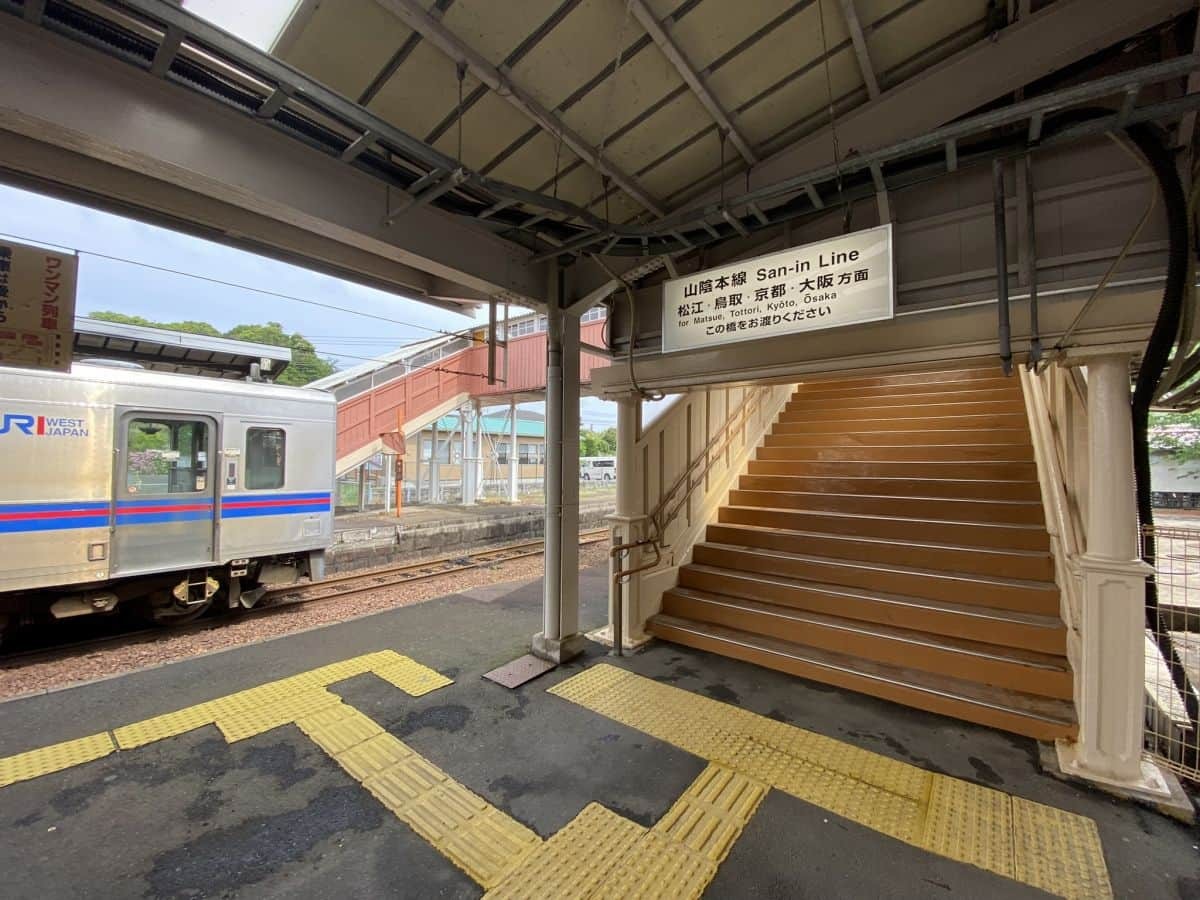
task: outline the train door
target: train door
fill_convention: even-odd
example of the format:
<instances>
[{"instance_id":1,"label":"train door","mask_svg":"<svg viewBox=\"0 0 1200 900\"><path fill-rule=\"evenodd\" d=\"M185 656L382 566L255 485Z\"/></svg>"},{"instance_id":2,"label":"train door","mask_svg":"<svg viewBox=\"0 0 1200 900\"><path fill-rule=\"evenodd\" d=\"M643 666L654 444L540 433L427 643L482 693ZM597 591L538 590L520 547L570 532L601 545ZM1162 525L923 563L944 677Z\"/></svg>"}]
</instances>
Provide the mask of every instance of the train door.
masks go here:
<instances>
[{"instance_id":1,"label":"train door","mask_svg":"<svg viewBox=\"0 0 1200 900\"><path fill-rule=\"evenodd\" d=\"M215 544L215 481L210 472L217 439L217 422L208 417L139 410L124 410L118 419L113 550L113 574L182 569L206 565L213 561Z\"/></svg>"}]
</instances>

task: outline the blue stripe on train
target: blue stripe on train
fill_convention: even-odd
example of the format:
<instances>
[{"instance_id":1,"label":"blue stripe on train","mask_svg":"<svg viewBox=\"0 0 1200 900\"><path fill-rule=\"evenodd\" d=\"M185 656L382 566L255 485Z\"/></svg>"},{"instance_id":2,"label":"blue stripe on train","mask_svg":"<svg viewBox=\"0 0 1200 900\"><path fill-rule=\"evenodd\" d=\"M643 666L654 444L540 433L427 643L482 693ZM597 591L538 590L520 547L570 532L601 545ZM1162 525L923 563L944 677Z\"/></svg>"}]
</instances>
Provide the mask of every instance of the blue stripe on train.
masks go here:
<instances>
[{"instance_id":1,"label":"blue stripe on train","mask_svg":"<svg viewBox=\"0 0 1200 900\"><path fill-rule=\"evenodd\" d=\"M0 504L0 533L39 532L45 531L101 527L107 526L109 518L109 505L107 501L66 501L41 503Z\"/></svg>"}]
</instances>

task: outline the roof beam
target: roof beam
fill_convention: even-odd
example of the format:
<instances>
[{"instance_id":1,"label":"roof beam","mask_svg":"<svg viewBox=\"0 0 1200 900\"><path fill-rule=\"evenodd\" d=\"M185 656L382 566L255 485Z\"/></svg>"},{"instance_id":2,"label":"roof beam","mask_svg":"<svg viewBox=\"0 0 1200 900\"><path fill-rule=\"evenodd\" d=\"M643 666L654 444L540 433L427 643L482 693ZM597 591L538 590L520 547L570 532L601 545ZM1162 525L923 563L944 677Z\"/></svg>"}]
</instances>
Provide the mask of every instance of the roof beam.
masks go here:
<instances>
[{"instance_id":1,"label":"roof beam","mask_svg":"<svg viewBox=\"0 0 1200 900\"><path fill-rule=\"evenodd\" d=\"M390 227L383 225L385 190L375 178L256 120L125 63L11 16L0 28L0 179L151 221L428 301L468 290L484 297L507 289L537 303L545 296L545 267L529 265L527 249L503 240L469 219L427 207L413 209ZM137 108L144 119L112 117L111 110Z\"/></svg>"},{"instance_id":2,"label":"roof beam","mask_svg":"<svg viewBox=\"0 0 1200 900\"><path fill-rule=\"evenodd\" d=\"M671 36L662 26L643 0L628 0L630 11L660 50L665 55L720 129L728 134L729 139L749 166L758 164L758 158L747 140L737 129L719 102L691 65L682 51Z\"/></svg>"},{"instance_id":3,"label":"roof beam","mask_svg":"<svg viewBox=\"0 0 1200 900\"><path fill-rule=\"evenodd\" d=\"M840 147L853 147L864 153L928 132L1115 43L1193 9L1197 0L1141 0L1137 4L1113 3L1108 0L1059 0L1004 29L1001 41L983 39L838 118L836 125ZM755 186L768 185L834 163L830 128L825 126L762 161L749 176ZM722 192L719 185L679 204L681 210L719 202ZM726 181L725 195L744 191L746 175L739 174Z\"/></svg>"},{"instance_id":4,"label":"roof beam","mask_svg":"<svg viewBox=\"0 0 1200 900\"><path fill-rule=\"evenodd\" d=\"M880 87L870 57L856 9L853 0L841 0L841 5L846 24L850 35L860 70L868 91L869 98L874 101L880 94Z\"/></svg>"},{"instance_id":5,"label":"roof beam","mask_svg":"<svg viewBox=\"0 0 1200 900\"><path fill-rule=\"evenodd\" d=\"M574 152L645 208L660 217L665 209L631 177L604 159L599 151L482 56L471 48L425 11L419 0L375 0L457 63L465 65L473 75L557 140L561 139Z\"/></svg>"}]
</instances>

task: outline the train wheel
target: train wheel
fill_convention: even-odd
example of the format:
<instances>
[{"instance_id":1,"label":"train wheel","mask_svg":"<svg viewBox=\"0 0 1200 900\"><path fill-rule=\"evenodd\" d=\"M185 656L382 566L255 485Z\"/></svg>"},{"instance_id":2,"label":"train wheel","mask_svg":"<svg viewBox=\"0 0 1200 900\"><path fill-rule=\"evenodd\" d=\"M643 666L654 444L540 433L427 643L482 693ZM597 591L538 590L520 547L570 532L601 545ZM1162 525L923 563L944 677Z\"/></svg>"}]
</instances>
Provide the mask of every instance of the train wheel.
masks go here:
<instances>
[{"instance_id":1,"label":"train wheel","mask_svg":"<svg viewBox=\"0 0 1200 900\"><path fill-rule=\"evenodd\" d=\"M155 625L169 627L182 625L195 621L212 607L215 591L206 591L202 594L197 593L196 586L189 586L185 582L174 590L169 589L156 591L145 597L142 606L143 618ZM186 602L180 599L180 587L183 589L182 597L193 602Z\"/></svg>"}]
</instances>

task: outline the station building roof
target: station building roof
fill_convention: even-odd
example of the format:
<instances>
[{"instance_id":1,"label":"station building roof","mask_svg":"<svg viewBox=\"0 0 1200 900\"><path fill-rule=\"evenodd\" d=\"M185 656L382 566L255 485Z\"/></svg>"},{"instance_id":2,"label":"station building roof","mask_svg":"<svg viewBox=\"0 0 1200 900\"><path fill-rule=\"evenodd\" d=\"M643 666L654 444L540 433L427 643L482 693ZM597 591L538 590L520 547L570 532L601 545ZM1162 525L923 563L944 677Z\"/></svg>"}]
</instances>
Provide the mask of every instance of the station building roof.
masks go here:
<instances>
[{"instance_id":1,"label":"station building roof","mask_svg":"<svg viewBox=\"0 0 1200 900\"><path fill-rule=\"evenodd\" d=\"M249 377L253 365L257 364L264 379L275 380L292 361L291 349L245 341L79 317L75 321L74 358L81 361L103 359L135 363L149 370L239 380Z\"/></svg>"},{"instance_id":2,"label":"station building roof","mask_svg":"<svg viewBox=\"0 0 1200 900\"><path fill-rule=\"evenodd\" d=\"M545 419L528 417L523 411L518 411L517 422L518 437L533 438L545 438ZM511 422L507 415L483 415L482 430L489 435L501 438L511 435ZM438 430L446 434L462 427L460 419L454 415L447 415L437 421Z\"/></svg>"}]
</instances>

